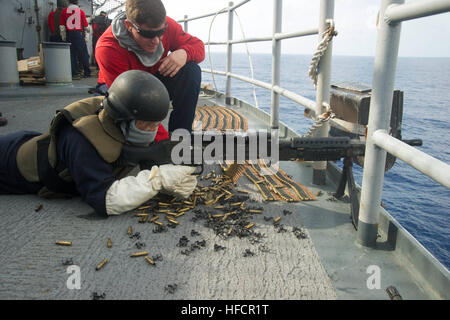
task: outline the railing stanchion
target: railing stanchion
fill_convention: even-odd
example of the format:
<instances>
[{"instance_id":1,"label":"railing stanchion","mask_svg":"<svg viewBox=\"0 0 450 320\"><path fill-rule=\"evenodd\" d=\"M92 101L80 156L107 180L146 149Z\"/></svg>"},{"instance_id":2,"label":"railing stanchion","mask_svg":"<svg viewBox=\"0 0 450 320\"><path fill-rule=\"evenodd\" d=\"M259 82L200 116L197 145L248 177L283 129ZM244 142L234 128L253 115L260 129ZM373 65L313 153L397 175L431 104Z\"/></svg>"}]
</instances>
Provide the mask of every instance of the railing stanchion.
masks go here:
<instances>
[{"instance_id":1,"label":"railing stanchion","mask_svg":"<svg viewBox=\"0 0 450 320\"><path fill-rule=\"evenodd\" d=\"M274 0L273 24L272 55L272 79L271 102L271 129L279 129L279 108L280 96L276 91L275 93L274 87L280 87L280 72L281 50L281 40L275 38L275 35L282 32L282 0Z\"/></svg>"},{"instance_id":2,"label":"railing stanchion","mask_svg":"<svg viewBox=\"0 0 450 320\"><path fill-rule=\"evenodd\" d=\"M226 70L227 74L226 79L226 91L225 100L226 104L230 104L231 102L231 76L228 74L232 72L232 43L229 42L233 40L233 13L234 15L232 8L233 6L233 2L229 2L228 17L228 42L227 47Z\"/></svg>"},{"instance_id":3,"label":"railing stanchion","mask_svg":"<svg viewBox=\"0 0 450 320\"><path fill-rule=\"evenodd\" d=\"M325 112L323 105L324 102L329 103L330 101L331 68L332 52L332 41L328 44L328 48L320 61L317 80L316 97L316 118ZM329 27L327 20L334 18L334 0L321 0L320 5L319 30L319 43L325 35L324 33ZM318 161L313 163L313 179L312 183L318 185L326 185L326 177L327 161ZM316 133L316 137L327 137L329 132L329 124L325 123Z\"/></svg>"},{"instance_id":4,"label":"railing stanchion","mask_svg":"<svg viewBox=\"0 0 450 320\"><path fill-rule=\"evenodd\" d=\"M379 28L376 47L376 52L374 64L374 70L368 124L368 128L362 184L357 237L357 242L363 246L374 247L376 243L378 228L378 217L380 209L386 156L386 151L380 148L375 145L372 136L374 132L380 129L389 132L389 126L392 104L395 77L401 29L401 23L391 25L387 24L384 18L384 14L388 6L392 4L402 4L405 0L383 0L381 4L379 19Z\"/></svg>"},{"instance_id":5,"label":"railing stanchion","mask_svg":"<svg viewBox=\"0 0 450 320\"><path fill-rule=\"evenodd\" d=\"M187 32L188 32L188 15L184 15L184 21L185 19L184 24L184 31Z\"/></svg>"}]
</instances>

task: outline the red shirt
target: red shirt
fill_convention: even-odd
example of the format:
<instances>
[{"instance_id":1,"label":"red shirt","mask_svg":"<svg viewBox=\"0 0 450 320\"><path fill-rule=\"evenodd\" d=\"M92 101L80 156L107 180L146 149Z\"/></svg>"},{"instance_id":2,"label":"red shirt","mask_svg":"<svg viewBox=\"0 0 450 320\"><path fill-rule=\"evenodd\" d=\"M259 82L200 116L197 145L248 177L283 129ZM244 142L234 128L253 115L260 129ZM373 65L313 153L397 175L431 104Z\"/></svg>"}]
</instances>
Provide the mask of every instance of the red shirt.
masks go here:
<instances>
[{"instance_id":1,"label":"red shirt","mask_svg":"<svg viewBox=\"0 0 450 320\"><path fill-rule=\"evenodd\" d=\"M109 87L118 75L129 70L143 70L155 75L161 63L161 61L151 67L144 66L133 52L121 47L117 40L112 33L111 25L98 40L95 51L95 56L100 69L98 77L98 83L105 83ZM199 63L203 61L205 57L205 51L203 42L199 39L183 31L181 25L171 18L166 17L166 21L168 26L161 40L164 48L164 52L161 59L167 56L169 51L172 52L179 49L184 49L187 54L187 62L193 61ZM158 141L169 138L167 131L160 124L155 141Z\"/></svg>"},{"instance_id":2,"label":"red shirt","mask_svg":"<svg viewBox=\"0 0 450 320\"><path fill-rule=\"evenodd\" d=\"M106 83L107 86L110 87L115 78L122 73L129 70L143 70L155 75L161 63L161 61L151 67L147 67L142 64L137 56L133 52L121 47L117 40L113 35L111 25L103 34L98 41L96 47L95 54L100 70L99 69L98 83ZM168 25L167 29L161 39L164 48L164 52L161 59L167 56L169 51L172 52L179 49L184 49L187 54L187 62L193 61L199 63L203 61L205 57L205 51L203 42L199 39L183 31L181 25L171 18L166 17L166 21Z\"/></svg>"},{"instance_id":3,"label":"red shirt","mask_svg":"<svg viewBox=\"0 0 450 320\"><path fill-rule=\"evenodd\" d=\"M92 26L93 32L93 36L94 38L98 38L102 35L98 32L98 25L99 24L95 23Z\"/></svg>"},{"instance_id":4,"label":"red shirt","mask_svg":"<svg viewBox=\"0 0 450 320\"><path fill-rule=\"evenodd\" d=\"M52 11L48 16L48 23L51 33L54 34L54 29L53 18L55 14L56 11Z\"/></svg>"},{"instance_id":5,"label":"red shirt","mask_svg":"<svg viewBox=\"0 0 450 320\"><path fill-rule=\"evenodd\" d=\"M84 28L89 26L88 25L85 14L79 7L74 5L70 5L69 7L63 9L61 13L61 16L60 25L65 26L67 31L83 31ZM70 13L66 12L69 11Z\"/></svg>"}]
</instances>

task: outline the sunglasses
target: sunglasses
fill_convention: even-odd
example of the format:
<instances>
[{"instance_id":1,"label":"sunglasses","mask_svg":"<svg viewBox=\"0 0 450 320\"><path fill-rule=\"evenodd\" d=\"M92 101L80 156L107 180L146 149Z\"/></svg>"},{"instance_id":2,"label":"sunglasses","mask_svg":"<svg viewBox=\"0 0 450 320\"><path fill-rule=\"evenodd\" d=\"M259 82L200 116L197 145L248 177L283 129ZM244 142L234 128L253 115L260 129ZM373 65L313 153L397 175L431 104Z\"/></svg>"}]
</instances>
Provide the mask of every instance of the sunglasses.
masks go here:
<instances>
[{"instance_id":1,"label":"sunglasses","mask_svg":"<svg viewBox=\"0 0 450 320\"><path fill-rule=\"evenodd\" d=\"M131 25L135 28L139 35L143 36L143 37L152 39L153 38L158 37L158 38L162 37L168 26L167 22L164 27L162 29L153 31L149 30L144 30L140 29L137 25L130 21L129 21Z\"/></svg>"}]
</instances>

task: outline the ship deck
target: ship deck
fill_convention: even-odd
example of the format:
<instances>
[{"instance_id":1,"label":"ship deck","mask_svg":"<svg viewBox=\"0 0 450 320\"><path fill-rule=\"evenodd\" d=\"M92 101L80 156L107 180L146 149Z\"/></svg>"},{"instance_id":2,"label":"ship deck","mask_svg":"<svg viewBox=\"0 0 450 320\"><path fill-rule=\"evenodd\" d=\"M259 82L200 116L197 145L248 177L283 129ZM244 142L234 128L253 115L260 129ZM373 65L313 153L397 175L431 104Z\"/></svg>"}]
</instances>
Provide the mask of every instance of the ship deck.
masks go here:
<instances>
[{"instance_id":1,"label":"ship deck","mask_svg":"<svg viewBox=\"0 0 450 320\"><path fill-rule=\"evenodd\" d=\"M360 247L355 243L356 233L350 219L350 203L332 198L337 185L329 178L325 186L312 185L312 168L310 164L298 162L281 162L280 166L297 181L303 184L314 194L322 194L314 201L288 203L280 201L259 203L264 209L263 214L253 215L254 231L263 235L259 242L253 243L247 238L231 237L226 239L219 237L201 220L193 221L194 213L190 211L180 218L178 226L163 233L155 233L153 223L139 223L133 212L104 219L97 216L92 209L79 198L51 200L42 199L35 195L0 195L0 265L0 299L92 299L94 295L104 295L105 299L360 299L389 299L385 289L390 286L395 286L404 299L433 299L438 297L409 263L398 255L383 235L379 238L377 248ZM33 130L45 132L56 110L84 97L88 97L87 89L96 79L86 79L67 87L28 87L0 90L0 110L8 120L8 125L0 128L0 135L22 130ZM240 104L231 107L247 117L250 128L266 128L267 120L258 113ZM68 289L67 282L71 274L67 273L68 263L80 266L81 289ZM150 256L161 256L162 260L156 259L156 266L151 266L142 258L130 258L130 253L147 249ZM189 254L183 254L180 240L184 235L191 243L201 244ZM380 288L368 289L373 273L372 265L380 271ZM210 97L201 97L198 104L223 104L223 100L214 100ZM286 232L280 232L269 219L279 216ZM250 182L243 176L238 182L239 187L252 189ZM293 231L294 227L305 229L306 238L298 238ZM129 226L140 235L139 239L126 235ZM72 241L72 246L66 247L54 245L56 241ZM109 262L97 272L96 267L106 257ZM209 166L205 169L220 173L218 167ZM109 237L112 241L112 247L107 249L106 242ZM137 242L146 245L139 250L136 246ZM41 203L43 209L34 211ZM226 248L220 251L215 244ZM286 209L292 214L282 214Z\"/></svg>"}]
</instances>

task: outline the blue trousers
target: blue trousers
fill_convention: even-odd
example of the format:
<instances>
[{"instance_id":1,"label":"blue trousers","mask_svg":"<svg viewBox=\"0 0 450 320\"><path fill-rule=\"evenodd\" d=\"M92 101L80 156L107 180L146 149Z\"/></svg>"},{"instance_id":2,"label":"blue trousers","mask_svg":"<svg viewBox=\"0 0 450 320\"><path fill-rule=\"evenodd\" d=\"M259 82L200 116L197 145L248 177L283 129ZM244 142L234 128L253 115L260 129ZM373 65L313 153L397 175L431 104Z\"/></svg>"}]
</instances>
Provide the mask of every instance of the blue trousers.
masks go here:
<instances>
[{"instance_id":1,"label":"blue trousers","mask_svg":"<svg viewBox=\"0 0 450 320\"><path fill-rule=\"evenodd\" d=\"M67 41L71 43L70 51L71 55L71 61L72 75L77 74L78 66L78 61L80 61L83 67L85 76L90 76L91 72L89 66L89 56L85 40L81 31L67 31Z\"/></svg>"},{"instance_id":2,"label":"blue trousers","mask_svg":"<svg viewBox=\"0 0 450 320\"><path fill-rule=\"evenodd\" d=\"M18 194L37 193L43 186L37 183L28 182L20 173L16 161L17 152L21 145L30 139L40 134L39 132L27 131L18 132L0 136L0 194Z\"/></svg>"}]
</instances>

